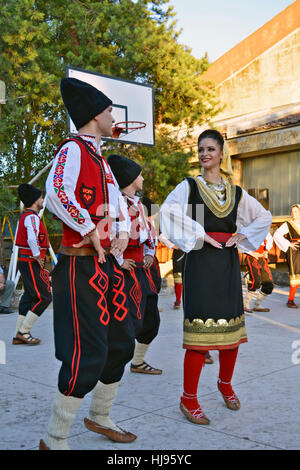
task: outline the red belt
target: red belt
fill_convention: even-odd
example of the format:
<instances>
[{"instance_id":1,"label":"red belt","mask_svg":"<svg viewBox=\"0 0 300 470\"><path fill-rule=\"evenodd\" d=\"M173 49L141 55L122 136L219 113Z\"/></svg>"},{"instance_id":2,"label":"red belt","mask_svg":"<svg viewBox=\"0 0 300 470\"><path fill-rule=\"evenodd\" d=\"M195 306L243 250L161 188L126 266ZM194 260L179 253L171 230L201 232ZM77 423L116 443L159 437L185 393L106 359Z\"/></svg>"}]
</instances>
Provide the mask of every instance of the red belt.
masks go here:
<instances>
[{"instance_id":1,"label":"red belt","mask_svg":"<svg viewBox=\"0 0 300 470\"><path fill-rule=\"evenodd\" d=\"M31 249L28 249L20 248L18 254L21 255L25 256L31 259L33 258L33 257ZM42 259L44 259L46 255L46 250L48 250L44 248L40 248L40 255Z\"/></svg>"},{"instance_id":2,"label":"red belt","mask_svg":"<svg viewBox=\"0 0 300 470\"><path fill-rule=\"evenodd\" d=\"M137 263L143 263L144 255L143 248L142 244L140 247L130 247L132 246L127 247L124 253L123 254L123 258L126 259L132 259Z\"/></svg>"},{"instance_id":3,"label":"red belt","mask_svg":"<svg viewBox=\"0 0 300 470\"><path fill-rule=\"evenodd\" d=\"M208 235L216 241L220 243L225 243L232 237L232 233L220 232L206 232L207 234Z\"/></svg>"}]
</instances>

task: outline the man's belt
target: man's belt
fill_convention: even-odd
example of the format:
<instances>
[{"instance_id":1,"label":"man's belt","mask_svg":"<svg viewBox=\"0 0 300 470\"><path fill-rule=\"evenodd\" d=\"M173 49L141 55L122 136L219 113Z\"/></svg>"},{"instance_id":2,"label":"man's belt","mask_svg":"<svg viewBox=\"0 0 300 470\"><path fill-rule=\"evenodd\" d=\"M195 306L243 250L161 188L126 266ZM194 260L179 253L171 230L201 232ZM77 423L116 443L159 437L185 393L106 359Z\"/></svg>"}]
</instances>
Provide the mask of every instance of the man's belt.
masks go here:
<instances>
[{"instance_id":1,"label":"man's belt","mask_svg":"<svg viewBox=\"0 0 300 470\"><path fill-rule=\"evenodd\" d=\"M90 246L86 246L79 248L72 247L68 247L61 245L59 249L58 253L70 256L99 256L94 248ZM111 247L105 248L101 247L105 250L105 254L110 254Z\"/></svg>"},{"instance_id":2,"label":"man's belt","mask_svg":"<svg viewBox=\"0 0 300 470\"><path fill-rule=\"evenodd\" d=\"M32 254L32 252L30 248L19 248L18 255L20 257L24 258L28 258L35 259ZM47 249L45 248L40 248L40 255L43 260L45 258Z\"/></svg>"}]
</instances>

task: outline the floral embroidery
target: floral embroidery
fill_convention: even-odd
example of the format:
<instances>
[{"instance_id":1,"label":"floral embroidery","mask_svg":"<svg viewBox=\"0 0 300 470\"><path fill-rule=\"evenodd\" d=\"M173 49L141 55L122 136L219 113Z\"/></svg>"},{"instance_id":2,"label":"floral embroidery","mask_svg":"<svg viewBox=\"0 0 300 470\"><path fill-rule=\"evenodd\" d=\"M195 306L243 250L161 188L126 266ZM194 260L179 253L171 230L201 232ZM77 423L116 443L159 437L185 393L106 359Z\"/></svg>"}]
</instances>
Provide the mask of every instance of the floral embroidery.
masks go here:
<instances>
[{"instance_id":1,"label":"floral embroidery","mask_svg":"<svg viewBox=\"0 0 300 470\"><path fill-rule=\"evenodd\" d=\"M79 224L85 224L85 219L78 208L75 205L68 197L64 190L63 178L66 159L67 159L68 147L61 150L58 157L53 179L54 190L63 206L74 220Z\"/></svg>"},{"instance_id":2,"label":"floral embroidery","mask_svg":"<svg viewBox=\"0 0 300 470\"><path fill-rule=\"evenodd\" d=\"M30 218L33 229L37 242L38 240L38 234L36 225L36 221L34 216L30 216Z\"/></svg>"}]
</instances>

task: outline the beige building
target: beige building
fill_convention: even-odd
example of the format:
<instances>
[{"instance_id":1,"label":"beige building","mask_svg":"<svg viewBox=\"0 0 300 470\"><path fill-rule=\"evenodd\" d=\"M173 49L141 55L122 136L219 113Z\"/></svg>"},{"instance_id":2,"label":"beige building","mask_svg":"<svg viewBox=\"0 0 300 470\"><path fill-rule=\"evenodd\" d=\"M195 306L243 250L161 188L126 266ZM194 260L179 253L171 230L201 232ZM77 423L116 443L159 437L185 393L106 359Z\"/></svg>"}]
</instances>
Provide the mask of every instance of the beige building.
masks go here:
<instances>
[{"instance_id":1,"label":"beige building","mask_svg":"<svg viewBox=\"0 0 300 470\"><path fill-rule=\"evenodd\" d=\"M225 135L232 156L236 182L247 190L256 188L263 197L268 194L270 209L273 215L273 221L278 223L290 215L290 208L293 203L300 203L300 32L300 0L297 0L254 33L226 53L210 66L206 77L216 82L220 101L225 106L212 123Z\"/></svg>"}]
</instances>

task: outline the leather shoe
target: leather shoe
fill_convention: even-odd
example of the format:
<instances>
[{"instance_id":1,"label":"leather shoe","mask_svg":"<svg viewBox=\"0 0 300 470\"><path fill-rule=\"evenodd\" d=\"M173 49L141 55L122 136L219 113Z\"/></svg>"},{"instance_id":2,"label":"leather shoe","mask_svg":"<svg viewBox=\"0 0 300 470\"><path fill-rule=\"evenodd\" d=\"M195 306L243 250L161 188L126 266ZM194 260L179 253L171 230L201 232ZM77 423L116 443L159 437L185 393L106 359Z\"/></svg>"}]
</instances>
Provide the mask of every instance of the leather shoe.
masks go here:
<instances>
[{"instance_id":1,"label":"leather shoe","mask_svg":"<svg viewBox=\"0 0 300 470\"><path fill-rule=\"evenodd\" d=\"M233 391L233 395L230 397L226 397L221 390L219 382L219 380L217 384L219 390L221 393L227 408L234 411L239 410L241 406L240 402L238 398Z\"/></svg>"},{"instance_id":2,"label":"leather shoe","mask_svg":"<svg viewBox=\"0 0 300 470\"><path fill-rule=\"evenodd\" d=\"M288 301L286 305L287 305L288 308L298 308L298 307L297 303L296 305L294 301Z\"/></svg>"},{"instance_id":3,"label":"leather shoe","mask_svg":"<svg viewBox=\"0 0 300 470\"><path fill-rule=\"evenodd\" d=\"M3 306L0 306L0 313L3 314L9 314L14 313L14 309L13 311L11 308Z\"/></svg>"},{"instance_id":4,"label":"leather shoe","mask_svg":"<svg viewBox=\"0 0 300 470\"><path fill-rule=\"evenodd\" d=\"M104 435L113 441L117 442L128 443L134 441L137 437L137 436L118 427L119 431L109 428L104 427L91 420L87 418L84 418L84 423L87 429L93 432L99 433Z\"/></svg>"},{"instance_id":5,"label":"leather shoe","mask_svg":"<svg viewBox=\"0 0 300 470\"><path fill-rule=\"evenodd\" d=\"M268 312L271 310L268 308L253 308L253 311L256 312Z\"/></svg>"},{"instance_id":6,"label":"leather shoe","mask_svg":"<svg viewBox=\"0 0 300 470\"><path fill-rule=\"evenodd\" d=\"M208 352L205 357L205 364L213 364L214 362L213 358L212 357Z\"/></svg>"},{"instance_id":7,"label":"leather shoe","mask_svg":"<svg viewBox=\"0 0 300 470\"><path fill-rule=\"evenodd\" d=\"M51 450L41 438L39 445L39 450Z\"/></svg>"},{"instance_id":8,"label":"leather shoe","mask_svg":"<svg viewBox=\"0 0 300 470\"><path fill-rule=\"evenodd\" d=\"M207 425L210 424L210 421L203 412L200 417L197 417L190 412L183 404L184 403L180 402L180 408L181 412L185 415L188 420L195 424L203 425Z\"/></svg>"}]
</instances>

